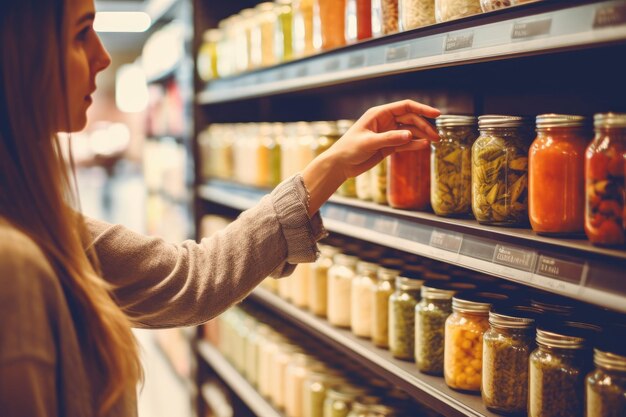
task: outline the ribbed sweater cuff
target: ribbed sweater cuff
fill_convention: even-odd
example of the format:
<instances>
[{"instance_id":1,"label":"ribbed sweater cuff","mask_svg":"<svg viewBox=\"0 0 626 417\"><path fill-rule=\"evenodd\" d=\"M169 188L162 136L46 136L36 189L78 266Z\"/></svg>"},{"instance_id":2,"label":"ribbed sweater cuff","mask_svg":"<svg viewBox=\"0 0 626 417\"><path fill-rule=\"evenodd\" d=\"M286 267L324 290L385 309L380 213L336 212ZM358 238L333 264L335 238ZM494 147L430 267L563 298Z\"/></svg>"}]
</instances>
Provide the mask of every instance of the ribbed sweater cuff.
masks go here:
<instances>
[{"instance_id":1,"label":"ribbed sweater cuff","mask_svg":"<svg viewBox=\"0 0 626 417\"><path fill-rule=\"evenodd\" d=\"M290 264L313 262L317 259L319 252L316 242L327 235L318 211L312 218L308 218L308 193L300 174L296 174L282 182L272 193L272 202L287 243L287 257L286 262Z\"/></svg>"}]
</instances>

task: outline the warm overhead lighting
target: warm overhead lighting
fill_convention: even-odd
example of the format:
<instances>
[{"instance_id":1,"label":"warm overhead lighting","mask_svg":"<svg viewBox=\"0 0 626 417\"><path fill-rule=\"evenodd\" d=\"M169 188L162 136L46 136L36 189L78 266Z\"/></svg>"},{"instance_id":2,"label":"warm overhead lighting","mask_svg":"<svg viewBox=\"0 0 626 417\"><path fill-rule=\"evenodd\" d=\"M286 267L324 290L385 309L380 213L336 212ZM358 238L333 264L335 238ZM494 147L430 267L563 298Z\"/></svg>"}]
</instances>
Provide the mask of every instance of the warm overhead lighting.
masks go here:
<instances>
[{"instance_id":1,"label":"warm overhead lighting","mask_svg":"<svg viewBox=\"0 0 626 417\"><path fill-rule=\"evenodd\" d=\"M97 12L95 17L94 28L97 32L145 32L151 25L151 18L147 13L141 12Z\"/></svg>"}]
</instances>

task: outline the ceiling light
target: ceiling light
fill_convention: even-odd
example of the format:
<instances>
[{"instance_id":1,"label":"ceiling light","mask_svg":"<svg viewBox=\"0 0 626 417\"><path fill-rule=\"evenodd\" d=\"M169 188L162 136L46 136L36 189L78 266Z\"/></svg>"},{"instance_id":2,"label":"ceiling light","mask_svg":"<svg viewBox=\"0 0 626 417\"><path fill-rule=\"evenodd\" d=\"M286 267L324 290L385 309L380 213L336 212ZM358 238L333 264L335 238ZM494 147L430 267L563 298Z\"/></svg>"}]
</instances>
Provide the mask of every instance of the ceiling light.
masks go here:
<instances>
[{"instance_id":1,"label":"ceiling light","mask_svg":"<svg viewBox=\"0 0 626 417\"><path fill-rule=\"evenodd\" d=\"M147 13L141 12L97 12L95 17L94 28L97 32L145 32L151 25L151 18Z\"/></svg>"}]
</instances>

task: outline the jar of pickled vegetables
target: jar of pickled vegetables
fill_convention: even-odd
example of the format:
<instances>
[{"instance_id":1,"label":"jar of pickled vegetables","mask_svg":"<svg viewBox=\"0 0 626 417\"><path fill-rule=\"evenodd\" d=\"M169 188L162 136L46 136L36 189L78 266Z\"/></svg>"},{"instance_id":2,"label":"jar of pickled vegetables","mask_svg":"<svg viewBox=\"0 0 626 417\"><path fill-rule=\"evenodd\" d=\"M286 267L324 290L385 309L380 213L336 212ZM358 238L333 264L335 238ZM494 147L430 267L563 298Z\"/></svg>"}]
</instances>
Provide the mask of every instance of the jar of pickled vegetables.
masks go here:
<instances>
[{"instance_id":1,"label":"jar of pickled vegetables","mask_svg":"<svg viewBox=\"0 0 626 417\"><path fill-rule=\"evenodd\" d=\"M389 297L389 348L392 355L396 358L406 360L414 360L414 338L415 316L415 307L420 299L420 291L423 281L416 275L405 270L396 278L395 285L395 292Z\"/></svg>"},{"instance_id":2,"label":"jar of pickled vegetables","mask_svg":"<svg viewBox=\"0 0 626 417\"><path fill-rule=\"evenodd\" d=\"M430 149L422 149L422 150L398 152L388 157L389 162L387 176L387 199L390 206L396 208L402 209L423 210L428 209L430 202Z\"/></svg>"},{"instance_id":3,"label":"jar of pickled vegetables","mask_svg":"<svg viewBox=\"0 0 626 417\"><path fill-rule=\"evenodd\" d=\"M597 336L597 329L586 328L571 324L542 324L538 325L536 340L538 346L530 356L528 417L535 417L584 417L584 408L585 377L592 366L591 346Z\"/></svg>"},{"instance_id":4,"label":"jar of pickled vegetables","mask_svg":"<svg viewBox=\"0 0 626 417\"><path fill-rule=\"evenodd\" d=\"M494 115L479 116L479 125L480 135L472 147L472 208L474 216L481 224L504 225L522 225L528 222L527 208L528 160L528 148L530 132L528 120L522 117Z\"/></svg>"},{"instance_id":5,"label":"jar of pickled vegetables","mask_svg":"<svg viewBox=\"0 0 626 417\"><path fill-rule=\"evenodd\" d=\"M292 0L275 0L276 5L274 11L276 14L276 21L274 39L275 44L274 49L277 64L278 63L291 60L293 56L293 21Z\"/></svg>"},{"instance_id":6,"label":"jar of pickled vegetables","mask_svg":"<svg viewBox=\"0 0 626 417\"><path fill-rule=\"evenodd\" d=\"M374 259L361 260L357 263L356 276L352 281L351 296L351 327L352 333L359 337L367 338L371 338L372 320L372 291L376 283L376 279L378 268L378 264L374 263Z\"/></svg>"},{"instance_id":7,"label":"jar of pickled vegetables","mask_svg":"<svg viewBox=\"0 0 626 417\"><path fill-rule=\"evenodd\" d=\"M435 0L398 0L399 18L400 31L405 31L433 24L435 23Z\"/></svg>"},{"instance_id":8,"label":"jar of pickled vegetables","mask_svg":"<svg viewBox=\"0 0 626 417\"><path fill-rule=\"evenodd\" d=\"M346 0L318 0L319 16L321 28L322 49L325 50L336 48L345 45L345 22Z\"/></svg>"},{"instance_id":9,"label":"jar of pickled vegetables","mask_svg":"<svg viewBox=\"0 0 626 417\"><path fill-rule=\"evenodd\" d=\"M490 329L484 334L483 341L482 399L487 408L493 412L505 414L526 414L528 397L528 378L529 356L535 346L534 340L535 334L535 321L539 315L539 311L530 307L519 306L509 307L495 306L489 314Z\"/></svg>"},{"instance_id":10,"label":"jar of pickled vegetables","mask_svg":"<svg viewBox=\"0 0 626 417\"><path fill-rule=\"evenodd\" d=\"M395 290L395 280L401 271L404 263L401 259L388 258L380 260L380 266L377 272L377 281L372 290L372 328L371 332L373 344L384 349L389 347L389 328L388 324L389 316L388 312L389 298Z\"/></svg>"},{"instance_id":11,"label":"jar of pickled vegetables","mask_svg":"<svg viewBox=\"0 0 626 417\"><path fill-rule=\"evenodd\" d=\"M333 256L333 265L328 272L328 303L327 314L330 324L340 327L344 327L349 328L351 324L351 293L352 281L356 274L356 265L358 261L358 257L348 254L340 253Z\"/></svg>"},{"instance_id":12,"label":"jar of pickled vegetables","mask_svg":"<svg viewBox=\"0 0 626 417\"><path fill-rule=\"evenodd\" d=\"M345 25L345 37L347 43L354 43L354 42L371 38L372 34L371 19L371 0L346 0Z\"/></svg>"},{"instance_id":13,"label":"jar of pickled vegetables","mask_svg":"<svg viewBox=\"0 0 626 417\"><path fill-rule=\"evenodd\" d=\"M211 29L203 32L203 42L198 52L197 61L197 67L198 75L202 81L206 82L219 77L217 61L218 57L217 48L222 36L222 32L218 29Z\"/></svg>"},{"instance_id":14,"label":"jar of pickled vegetables","mask_svg":"<svg viewBox=\"0 0 626 417\"><path fill-rule=\"evenodd\" d=\"M452 312L452 298L456 292L461 291L473 290L477 286L467 283L454 283L443 281L426 281L421 288L421 301L415 306L415 361L419 372L435 375L443 375L444 349L445 321Z\"/></svg>"},{"instance_id":15,"label":"jar of pickled vegetables","mask_svg":"<svg viewBox=\"0 0 626 417\"><path fill-rule=\"evenodd\" d=\"M478 135L476 118L472 116L454 115L442 115L435 120L441 141L431 143L431 204L435 214L442 216L463 216L471 214L471 148Z\"/></svg>"},{"instance_id":16,"label":"jar of pickled vegetables","mask_svg":"<svg viewBox=\"0 0 626 417\"><path fill-rule=\"evenodd\" d=\"M615 326L616 328L605 329L603 336L596 345L594 353L595 370L588 374L586 381L586 417L617 417L626 415L626 343L626 332L624 327Z\"/></svg>"},{"instance_id":17,"label":"jar of pickled vegetables","mask_svg":"<svg viewBox=\"0 0 626 417\"><path fill-rule=\"evenodd\" d=\"M586 119L581 116L550 114L536 116L537 137L530 146L528 163L529 167L528 200L528 210L530 223L534 231L540 234L563 234L582 233L584 226L584 160L585 150L590 140L586 127Z\"/></svg>"},{"instance_id":18,"label":"jar of pickled vegetables","mask_svg":"<svg viewBox=\"0 0 626 417\"><path fill-rule=\"evenodd\" d=\"M437 23L438 23L461 18L477 14L482 13L480 0L435 0L435 18Z\"/></svg>"},{"instance_id":19,"label":"jar of pickled vegetables","mask_svg":"<svg viewBox=\"0 0 626 417\"><path fill-rule=\"evenodd\" d=\"M312 313L321 317L326 317L327 313L328 287L328 272L333 263L333 256L340 252L337 247L319 244L320 256L316 262L312 264L310 273L309 288L309 308Z\"/></svg>"},{"instance_id":20,"label":"jar of pickled vegetables","mask_svg":"<svg viewBox=\"0 0 626 417\"><path fill-rule=\"evenodd\" d=\"M316 11L316 4L317 0L293 0L292 6L293 20L293 50L294 58L298 58L311 55L317 52L321 47L321 37L319 19L319 15Z\"/></svg>"},{"instance_id":21,"label":"jar of pickled vegetables","mask_svg":"<svg viewBox=\"0 0 626 417\"><path fill-rule=\"evenodd\" d=\"M626 114L605 113L594 115L595 137L586 150L585 158L586 198L585 211L585 232L592 243L598 245L623 245L626 241L626 213L625 206L626 184L625 178L626 156Z\"/></svg>"},{"instance_id":22,"label":"jar of pickled vegetables","mask_svg":"<svg viewBox=\"0 0 626 417\"><path fill-rule=\"evenodd\" d=\"M481 382L483 343L483 335L489 328L488 316L491 305L495 302L507 300L506 296L499 297L494 294L489 294L478 292L462 292L455 295L452 300L452 308L453 312L447 319L445 325L444 360L444 375L446 384L451 388L471 392L480 392Z\"/></svg>"}]
</instances>

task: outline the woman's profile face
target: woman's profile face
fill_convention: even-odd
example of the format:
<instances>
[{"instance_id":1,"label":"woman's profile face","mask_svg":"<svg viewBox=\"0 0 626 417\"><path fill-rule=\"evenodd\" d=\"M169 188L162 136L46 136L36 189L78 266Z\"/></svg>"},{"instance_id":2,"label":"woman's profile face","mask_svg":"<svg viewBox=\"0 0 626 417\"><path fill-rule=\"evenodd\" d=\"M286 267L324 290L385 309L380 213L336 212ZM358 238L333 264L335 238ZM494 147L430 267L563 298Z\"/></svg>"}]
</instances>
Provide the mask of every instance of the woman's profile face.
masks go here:
<instances>
[{"instance_id":1,"label":"woman's profile face","mask_svg":"<svg viewBox=\"0 0 626 417\"><path fill-rule=\"evenodd\" d=\"M70 113L68 118L62 122L62 127L67 124L66 120L69 120L70 126L61 130L73 132L82 130L85 126L87 121L86 112L92 101L92 94L96 88L95 79L97 74L109 66L111 62L110 57L93 28L95 9L93 0L66 0L66 22L68 26L66 43L67 57L66 56L67 104Z\"/></svg>"}]
</instances>

